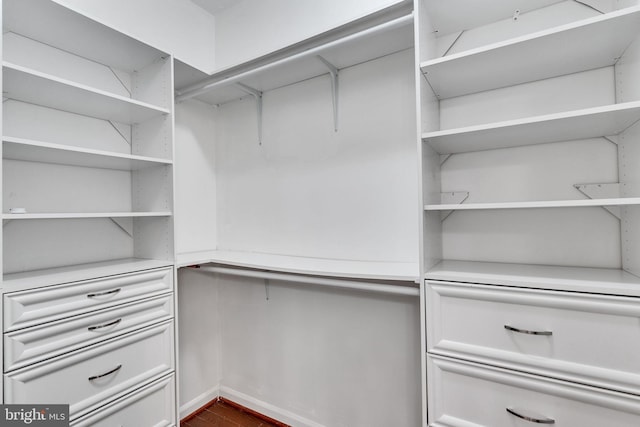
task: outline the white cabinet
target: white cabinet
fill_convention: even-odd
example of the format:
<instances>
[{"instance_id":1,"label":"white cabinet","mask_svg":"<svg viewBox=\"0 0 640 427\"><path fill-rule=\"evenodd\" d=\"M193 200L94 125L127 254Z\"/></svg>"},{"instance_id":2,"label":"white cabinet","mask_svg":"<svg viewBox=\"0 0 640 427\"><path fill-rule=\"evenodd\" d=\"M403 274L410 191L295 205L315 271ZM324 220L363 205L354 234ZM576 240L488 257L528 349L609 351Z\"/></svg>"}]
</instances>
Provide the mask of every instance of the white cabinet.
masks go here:
<instances>
[{"instance_id":1,"label":"white cabinet","mask_svg":"<svg viewBox=\"0 0 640 427\"><path fill-rule=\"evenodd\" d=\"M173 64L170 56L102 25L49 0L21 1L3 1L3 84L5 101L3 107L3 164L4 274L111 260L136 258L173 261L173 90Z\"/></svg>"},{"instance_id":2,"label":"white cabinet","mask_svg":"<svg viewBox=\"0 0 640 427\"><path fill-rule=\"evenodd\" d=\"M464 0L441 2L417 0L417 68L422 167L423 243L422 269L426 283L425 319L430 426L500 426L526 422L504 408L512 406L536 421L555 419L555 425L633 425L638 423L637 399L640 394L640 367L631 355L640 335L640 202L639 147L640 91L640 6L639 2L491 1L479 8ZM465 408L452 399L471 403Z\"/></svg>"},{"instance_id":3,"label":"white cabinet","mask_svg":"<svg viewBox=\"0 0 640 427\"><path fill-rule=\"evenodd\" d=\"M173 214L173 57L50 0L3 0L3 28L2 71L3 98L2 119L2 273L4 403L70 403L71 419L79 425L126 416L140 425L176 425Z\"/></svg>"}]
</instances>

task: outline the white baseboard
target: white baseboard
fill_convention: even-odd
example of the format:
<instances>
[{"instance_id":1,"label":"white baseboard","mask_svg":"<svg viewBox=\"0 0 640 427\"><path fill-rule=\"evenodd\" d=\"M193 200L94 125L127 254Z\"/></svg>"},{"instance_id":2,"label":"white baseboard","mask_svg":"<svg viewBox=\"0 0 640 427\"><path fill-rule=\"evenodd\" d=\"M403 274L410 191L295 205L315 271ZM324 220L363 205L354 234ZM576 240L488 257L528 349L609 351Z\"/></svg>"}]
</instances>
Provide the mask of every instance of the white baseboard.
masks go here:
<instances>
[{"instance_id":1,"label":"white baseboard","mask_svg":"<svg viewBox=\"0 0 640 427\"><path fill-rule=\"evenodd\" d=\"M312 421L288 411L227 387L223 386L219 388L219 396L226 398L245 407L284 423L291 425L293 427L326 427L316 422Z\"/></svg>"},{"instance_id":2,"label":"white baseboard","mask_svg":"<svg viewBox=\"0 0 640 427\"><path fill-rule=\"evenodd\" d=\"M205 392L188 402L180 406L180 419L183 419L194 412L201 408L208 403L220 396L220 388L221 387L217 386Z\"/></svg>"}]
</instances>

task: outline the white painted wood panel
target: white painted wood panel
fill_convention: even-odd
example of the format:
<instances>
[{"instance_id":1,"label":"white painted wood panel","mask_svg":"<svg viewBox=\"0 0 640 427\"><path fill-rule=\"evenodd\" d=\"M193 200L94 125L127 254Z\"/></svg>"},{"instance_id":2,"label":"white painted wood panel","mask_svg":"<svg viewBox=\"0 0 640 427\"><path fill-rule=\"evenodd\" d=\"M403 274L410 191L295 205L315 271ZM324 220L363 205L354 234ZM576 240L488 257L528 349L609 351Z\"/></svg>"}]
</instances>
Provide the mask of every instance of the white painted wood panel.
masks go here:
<instances>
[{"instance_id":1,"label":"white painted wood panel","mask_svg":"<svg viewBox=\"0 0 640 427\"><path fill-rule=\"evenodd\" d=\"M74 317L69 319L46 323L42 325L4 334L4 373L90 345L173 318L173 295L169 295L149 299L139 302L127 304Z\"/></svg>"},{"instance_id":2,"label":"white painted wood panel","mask_svg":"<svg viewBox=\"0 0 640 427\"><path fill-rule=\"evenodd\" d=\"M70 420L79 418L109 401L123 396L148 381L156 379L169 373L174 369L173 336L173 322L170 321L79 351L4 375L5 399L6 403L17 404L37 401L70 404Z\"/></svg>"},{"instance_id":3,"label":"white painted wood panel","mask_svg":"<svg viewBox=\"0 0 640 427\"><path fill-rule=\"evenodd\" d=\"M108 307L146 297L161 295L173 290L173 274L171 269L159 269L145 272L140 272L105 278L28 290L4 294L4 331L8 332Z\"/></svg>"},{"instance_id":4,"label":"white painted wood panel","mask_svg":"<svg viewBox=\"0 0 640 427\"><path fill-rule=\"evenodd\" d=\"M640 27L640 8L637 7L619 11L504 41L422 63L421 67L438 97L446 98L503 87L596 68L613 65L622 55L625 49L637 34ZM583 40L591 40L588 44Z\"/></svg>"},{"instance_id":5,"label":"white painted wood panel","mask_svg":"<svg viewBox=\"0 0 640 427\"><path fill-rule=\"evenodd\" d=\"M20 66L3 62L3 77L5 85L5 97L25 102L32 103L70 112L127 124L131 124L141 122L159 115L168 114L169 110L154 105L113 94L84 85L79 84Z\"/></svg>"},{"instance_id":6,"label":"white painted wood panel","mask_svg":"<svg viewBox=\"0 0 640 427\"><path fill-rule=\"evenodd\" d=\"M589 387L513 371L509 371L452 359L436 357L432 355L429 359L428 377L431 385L429 421L435 427L461 427L480 426L507 427L519 423L530 424L507 412L508 408L537 419L553 419L557 427L599 427L605 425L615 425L621 427L631 427L637 425L640 420L640 402L637 396Z\"/></svg>"},{"instance_id":7,"label":"white painted wood panel","mask_svg":"<svg viewBox=\"0 0 640 427\"><path fill-rule=\"evenodd\" d=\"M633 356L639 349L634 349L634 345L640 345L640 299L634 298L515 288L436 282L428 282L426 298L430 315L428 326L428 351L434 354L475 361L487 364L634 394L640 394L640 362ZM549 335L534 335L541 332Z\"/></svg>"},{"instance_id":8,"label":"white painted wood panel","mask_svg":"<svg viewBox=\"0 0 640 427\"><path fill-rule=\"evenodd\" d=\"M172 375L156 381L115 402L106 405L93 413L70 424L74 427L109 427L117 425L168 427L175 425L175 377Z\"/></svg>"},{"instance_id":9,"label":"white painted wood panel","mask_svg":"<svg viewBox=\"0 0 640 427\"><path fill-rule=\"evenodd\" d=\"M640 110L640 101L611 105L500 122L434 132L423 133L422 139L442 154L485 150L589 138L616 135L638 121Z\"/></svg>"},{"instance_id":10,"label":"white painted wood panel","mask_svg":"<svg viewBox=\"0 0 640 427\"><path fill-rule=\"evenodd\" d=\"M524 264L471 262L446 260L441 262L429 270L426 275L426 279L454 282L489 284L528 288L572 291L596 294L622 295L640 297L640 276L631 274L621 269L603 269L588 267L584 268L559 266Z\"/></svg>"}]
</instances>

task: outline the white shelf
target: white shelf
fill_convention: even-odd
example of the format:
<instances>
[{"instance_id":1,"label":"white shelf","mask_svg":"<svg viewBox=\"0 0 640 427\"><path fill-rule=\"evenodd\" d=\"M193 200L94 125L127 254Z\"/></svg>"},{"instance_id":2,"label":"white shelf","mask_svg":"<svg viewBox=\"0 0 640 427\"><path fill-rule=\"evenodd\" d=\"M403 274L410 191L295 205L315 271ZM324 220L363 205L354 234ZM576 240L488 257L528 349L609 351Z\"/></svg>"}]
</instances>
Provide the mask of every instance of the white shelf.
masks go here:
<instances>
[{"instance_id":1,"label":"white shelf","mask_svg":"<svg viewBox=\"0 0 640 427\"><path fill-rule=\"evenodd\" d=\"M14 214L6 213L2 215L3 220L23 220L46 219L80 219L103 218L127 218L150 217L163 217L172 216L171 212L161 211L163 212L112 212L90 213L36 213Z\"/></svg>"},{"instance_id":2,"label":"white shelf","mask_svg":"<svg viewBox=\"0 0 640 427\"><path fill-rule=\"evenodd\" d=\"M132 272L172 266L172 262L168 261L129 258L93 263L76 265L9 274L3 275L3 291L6 292L29 288L75 282L77 281L94 279Z\"/></svg>"},{"instance_id":3,"label":"white shelf","mask_svg":"<svg viewBox=\"0 0 640 427\"><path fill-rule=\"evenodd\" d=\"M140 70L167 55L135 39L114 30L62 5L50 0L3 0L3 32L14 32L74 54L117 69L129 72ZM52 31L52 23L55 23L55 30Z\"/></svg>"},{"instance_id":4,"label":"white shelf","mask_svg":"<svg viewBox=\"0 0 640 427\"><path fill-rule=\"evenodd\" d=\"M13 64L3 61L3 83L4 97L74 113L106 120L129 124L139 123L154 117L171 113L167 109L129 98L107 92Z\"/></svg>"},{"instance_id":5,"label":"white shelf","mask_svg":"<svg viewBox=\"0 0 640 427\"><path fill-rule=\"evenodd\" d=\"M425 276L427 280L436 280L469 283L491 284L509 286L595 293L635 296L640 297L640 277L619 269L610 269L521 264L494 263L467 261L444 260L428 270Z\"/></svg>"},{"instance_id":6,"label":"white shelf","mask_svg":"<svg viewBox=\"0 0 640 427\"><path fill-rule=\"evenodd\" d=\"M494 123L423 133L422 139L440 154L460 153L547 143L615 135L623 131L640 119L640 101L625 103L552 114Z\"/></svg>"},{"instance_id":7,"label":"white shelf","mask_svg":"<svg viewBox=\"0 0 640 427\"><path fill-rule=\"evenodd\" d=\"M316 258L279 255L250 252L232 251L210 251L204 252L178 254L176 262L177 267L211 263L273 271L311 275L333 277L379 280L417 281L419 276L419 268L417 263L362 261Z\"/></svg>"},{"instance_id":8,"label":"white shelf","mask_svg":"<svg viewBox=\"0 0 640 427\"><path fill-rule=\"evenodd\" d=\"M424 210L429 211L473 210L512 209L550 208L592 207L617 206L640 205L640 198L617 198L613 199L598 199L576 200L543 201L521 202L487 203L453 204L447 204L425 205Z\"/></svg>"},{"instance_id":9,"label":"white shelf","mask_svg":"<svg viewBox=\"0 0 640 427\"><path fill-rule=\"evenodd\" d=\"M6 159L87 167L131 171L159 165L170 165L174 162L170 160L112 152L70 146L12 137L4 136L2 157Z\"/></svg>"},{"instance_id":10,"label":"white shelf","mask_svg":"<svg viewBox=\"0 0 640 427\"><path fill-rule=\"evenodd\" d=\"M193 96L202 101L211 104L219 104L246 96L246 92L239 89L236 84L241 83L259 91L268 91L329 73L328 68L317 58L318 54L338 69L342 69L413 47L413 15L409 14L384 23L321 45L303 49L299 53L269 62L264 65L244 71L232 72L226 70L211 76L207 79L206 92L196 95L199 84L177 89L177 101Z\"/></svg>"},{"instance_id":11,"label":"white shelf","mask_svg":"<svg viewBox=\"0 0 640 427\"><path fill-rule=\"evenodd\" d=\"M613 65L640 31L640 7L632 7L581 21L451 55L423 62L421 68L437 96L442 99L509 86L582 71Z\"/></svg>"}]
</instances>

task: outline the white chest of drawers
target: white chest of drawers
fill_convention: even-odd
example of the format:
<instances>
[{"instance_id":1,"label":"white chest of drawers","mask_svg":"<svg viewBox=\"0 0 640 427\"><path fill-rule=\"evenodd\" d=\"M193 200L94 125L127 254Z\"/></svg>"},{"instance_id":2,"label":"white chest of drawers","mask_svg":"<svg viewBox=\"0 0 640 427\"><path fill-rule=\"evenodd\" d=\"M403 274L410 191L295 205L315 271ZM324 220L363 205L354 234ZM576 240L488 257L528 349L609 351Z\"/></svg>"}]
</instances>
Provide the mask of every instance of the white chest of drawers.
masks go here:
<instances>
[{"instance_id":1,"label":"white chest of drawers","mask_svg":"<svg viewBox=\"0 0 640 427\"><path fill-rule=\"evenodd\" d=\"M70 405L70 419L73 425L91 425L95 422L110 422L117 419L124 425L175 425L175 364L173 268L169 266L93 279L40 287L10 290L3 295L4 319L4 403L61 403Z\"/></svg>"},{"instance_id":2,"label":"white chest of drawers","mask_svg":"<svg viewBox=\"0 0 640 427\"><path fill-rule=\"evenodd\" d=\"M506 427L544 424L564 427L635 426L640 424L640 315L640 299L630 287L626 293L585 281L582 289L579 281L565 291L559 284L535 282L509 284L497 279L494 285L479 277L479 283L433 280L426 281L427 343L427 379L429 386L429 426L440 427Z\"/></svg>"}]
</instances>

